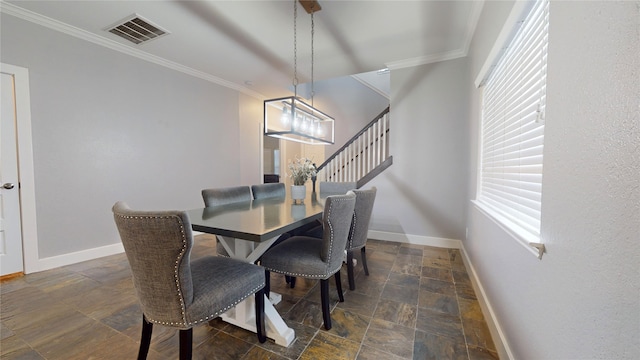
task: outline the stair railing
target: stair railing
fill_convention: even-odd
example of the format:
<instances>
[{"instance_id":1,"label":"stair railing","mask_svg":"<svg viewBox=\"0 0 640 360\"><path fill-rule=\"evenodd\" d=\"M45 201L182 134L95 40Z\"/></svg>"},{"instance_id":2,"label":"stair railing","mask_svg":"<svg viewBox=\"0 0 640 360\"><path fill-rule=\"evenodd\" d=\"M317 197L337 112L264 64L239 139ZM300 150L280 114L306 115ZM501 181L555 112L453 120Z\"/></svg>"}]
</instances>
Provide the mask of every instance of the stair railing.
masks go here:
<instances>
[{"instance_id":1,"label":"stair railing","mask_svg":"<svg viewBox=\"0 0 640 360\"><path fill-rule=\"evenodd\" d=\"M318 167L318 173L313 182L314 190L316 180L323 181L346 182L357 182L359 188L393 163L389 152L390 108L388 107L375 118Z\"/></svg>"}]
</instances>

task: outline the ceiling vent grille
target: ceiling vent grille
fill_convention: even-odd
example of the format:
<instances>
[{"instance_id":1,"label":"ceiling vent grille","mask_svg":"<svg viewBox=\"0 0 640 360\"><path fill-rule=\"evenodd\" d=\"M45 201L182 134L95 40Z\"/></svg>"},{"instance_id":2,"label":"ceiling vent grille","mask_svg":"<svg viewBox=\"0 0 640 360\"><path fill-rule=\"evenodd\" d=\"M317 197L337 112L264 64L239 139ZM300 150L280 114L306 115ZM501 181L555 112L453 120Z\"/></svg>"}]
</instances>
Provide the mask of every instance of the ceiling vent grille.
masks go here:
<instances>
[{"instance_id":1,"label":"ceiling vent grille","mask_svg":"<svg viewBox=\"0 0 640 360\"><path fill-rule=\"evenodd\" d=\"M170 33L138 15L134 14L105 29L107 31L123 38L136 44L140 44L163 36Z\"/></svg>"}]
</instances>

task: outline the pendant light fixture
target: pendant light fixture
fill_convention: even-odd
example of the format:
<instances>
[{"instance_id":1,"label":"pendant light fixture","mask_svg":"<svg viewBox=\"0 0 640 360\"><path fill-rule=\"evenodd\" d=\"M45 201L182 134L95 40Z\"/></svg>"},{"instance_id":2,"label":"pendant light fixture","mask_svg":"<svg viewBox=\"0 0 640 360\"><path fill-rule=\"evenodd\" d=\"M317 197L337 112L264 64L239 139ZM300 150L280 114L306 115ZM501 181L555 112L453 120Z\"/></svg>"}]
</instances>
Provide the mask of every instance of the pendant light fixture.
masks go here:
<instances>
[{"instance_id":1,"label":"pendant light fixture","mask_svg":"<svg viewBox=\"0 0 640 360\"><path fill-rule=\"evenodd\" d=\"M264 101L264 131L265 135L312 145L326 145L334 143L334 119L313 106L314 88L314 12L321 10L316 0L299 0L303 6L311 16L311 106L298 97L297 90L298 81L297 74L297 0L293 0L294 8L294 73L293 78L294 96L272 99Z\"/></svg>"}]
</instances>

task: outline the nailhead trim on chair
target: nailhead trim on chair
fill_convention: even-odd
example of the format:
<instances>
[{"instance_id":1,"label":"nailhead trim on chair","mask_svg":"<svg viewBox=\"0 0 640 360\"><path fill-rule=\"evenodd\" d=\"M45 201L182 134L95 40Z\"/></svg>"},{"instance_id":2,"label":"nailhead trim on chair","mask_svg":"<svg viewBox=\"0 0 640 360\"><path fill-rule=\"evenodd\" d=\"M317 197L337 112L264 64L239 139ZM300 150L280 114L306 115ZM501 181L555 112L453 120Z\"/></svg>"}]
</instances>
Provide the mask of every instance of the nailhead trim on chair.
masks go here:
<instances>
[{"instance_id":1,"label":"nailhead trim on chair","mask_svg":"<svg viewBox=\"0 0 640 360\"><path fill-rule=\"evenodd\" d=\"M268 271L286 275L293 276L310 278L327 279L338 271L339 269L337 270L324 275L313 275L298 273L283 271L275 269L273 269L265 267Z\"/></svg>"},{"instance_id":2,"label":"nailhead trim on chair","mask_svg":"<svg viewBox=\"0 0 640 360\"><path fill-rule=\"evenodd\" d=\"M352 224L350 230L348 241L348 248L352 248L353 244L353 237L355 233L357 217L356 218L355 210L354 213L352 220Z\"/></svg>"},{"instance_id":3,"label":"nailhead trim on chair","mask_svg":"<svg viewBox=\"0 0 640 360\"><path fill-rule=\"evenodd\" d=\"M181 311L183 318L183 323L167 322L155 320L145 316L148 322L154 323L167 326L191 328L192 326L205 321L211 320L235 306L258 291L265 286L265 282L252 290L240 299L216 312L198 320L190 322L187 322L186 317L186 311L182 294L180 290L181 286L179 280L178 269L180 261L183 257L186 250L186 235L184 229L184 225L181 217L173 215L167 216L134 216L115 214L119 217L129 219L162 219L177 218L181 228L183 246L179 255L176 259L174 270L174 275L176 280L177 292L181 306Z\"/></svg>"},{"instance_id":4,"label":"nailhead trim on chair","mask_svg":"<svg viewBox=\"0 0 640 360\"><path fill-rule=\"evenodd\" d=\"M190 322L185 322L184 324L165 322L159 321L152 319L147 318L148 321L162 325L171 326L180 326L191 327L199 323L207 321L212 320L217 317L221 314L225 312L234 307L241 302L258 291L266 285L263 282L261 285L255 288L238 300L233 303L226 306L217 312L216 312L198 320Z\"/></svg>"},{"instance_id":5,"label":"nailhead trim on chair","mask_svg":"<svg viewBox=\"0 0 640 360\"><path fill-rule=\"evenodd\" d=\"M176 259L174 270L174 275L176 283L177 288L176 289L181 308L181 312L183 319L183 324L176 323L170 322L163 322L152 320L148 317L148 321L164 325L169 325L174 326L178 325L182 326L183 325L188 326L186 318L186 311L184 301L182 294L180 290L180 285L178 271L179 263L183 256L186 250L186 235L184 229L184 225L181 217L175 215L159 216L135 216L119 215L118 216L128 219L166 219L177 218L180 225L183 246L180 253Z\"/></svg>"},{"instance_id":6,"label":"nailhead trim on chair","mask_svg":"<svg viewBox=\"0 0 640 360\"><path fill-rule=\"evenodd\" d=\"M274 272L291 276L311 278L327 279L334 274L340 270L340 267L333 271L326 271L324 275L313 275L298 273L288 272L269 268L265 267L265 269L269 270L270 272ZM331 259L330 258L333 243L334 235L334 231L331 222L329 222L329 226L331 235L331 238L329 248L329 258L326 263L330 263ZM327 216L330 217L333 205L333 202L346 201L346 199L333 199L333 200L328 210Z\"/></svg>"},{"instance_id":7,"label":"nailhead trim on chair","mask_svg":"<svg viewBox=\"0 0 640 360\"><path fill-rule=\"evenodd\" d=\"M327 263L331 263L331 257L333 244L334 234L333 224L329 221L328 220L328 224L330 231L331 236L330 238L328 256ZM327 217L330 218L334 201L342 201L344 200L332 199L332 201L328 210L328 212Z\"/></svg>"}]
</instances>

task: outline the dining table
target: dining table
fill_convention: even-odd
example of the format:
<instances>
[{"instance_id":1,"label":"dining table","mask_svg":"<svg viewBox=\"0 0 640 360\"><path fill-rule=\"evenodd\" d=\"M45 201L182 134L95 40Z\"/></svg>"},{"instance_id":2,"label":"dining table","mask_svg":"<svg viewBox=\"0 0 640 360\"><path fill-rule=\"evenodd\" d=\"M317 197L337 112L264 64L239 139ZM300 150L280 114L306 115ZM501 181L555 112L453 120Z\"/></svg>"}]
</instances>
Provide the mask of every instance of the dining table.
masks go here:
<instances>
[{"instance_id":1,"label":"dining table","mask_svg":"<svg viewBox=\"0 0 640 360\"><path fill-rule=\"evenodd\" d=\"M193 231L214 234L226 250L230 257L254 264L282 234L321 219L324 208L324 199L312 192L307 194L302 204L296 204L288 195L283 198L277 198L257 199L216 206L187 210ZM284 346L289 346L295 338L295 332L284 321L274 306L281 302L281 295L271 291L269 298L265 302L265 318L267 337L273 339L275 343ZM256 333L254 297L249 297L222 315L222 320Z\"/></svg>"}]
</instances>

